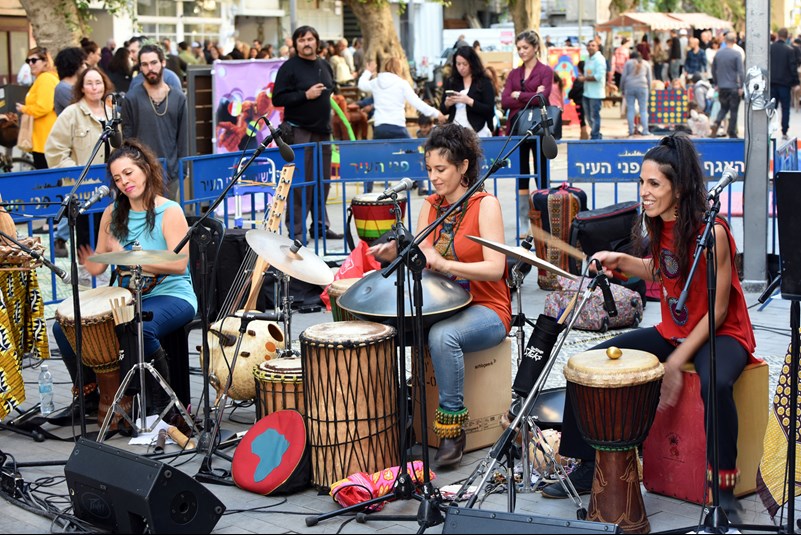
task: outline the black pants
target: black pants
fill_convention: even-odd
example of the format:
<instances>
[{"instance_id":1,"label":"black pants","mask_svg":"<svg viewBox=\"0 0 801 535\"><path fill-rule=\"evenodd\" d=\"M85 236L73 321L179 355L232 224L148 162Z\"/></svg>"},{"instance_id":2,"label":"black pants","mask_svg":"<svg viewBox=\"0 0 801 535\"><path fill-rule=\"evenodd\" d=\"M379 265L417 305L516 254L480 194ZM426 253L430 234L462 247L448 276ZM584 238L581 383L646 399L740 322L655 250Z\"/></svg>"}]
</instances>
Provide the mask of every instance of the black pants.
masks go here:
<instances>
[{"instance_id":1,"label":"black pants","mask_svg":"<svg viewBox=\"0 0 801 535\"><path fill-rule=\"evenodd\" d=\"M720 125L727 113L730 113L728 122L727 133L730 138L737 138L737 123L740 101L739 89L719 89L718 97L720 104L720 109L717 117L714 122L716 126Z\"/></svg>"},{"instance_id":2,"label":"black pants","mask_svg":"<svg viewBox=\"0 0 801 535\"><path fill-rule=\"evenodd\" d=\"M521 175L529 175L531 171L530 159L531 155L534 150L534 142L524 142L520 147L519 151L520 155L520 169ZM549 166L548 161L542 152L542 143L540 143L540 150L538 156L541 167L541 171L539 179L539 186L535 183L535 189L540 188L549 188ZM518 178L518 190L529 190L530 180L528 176Z\"/></svg>"},{"instance_id":3,"label":"black pants","mask_svg":"<svg viewBox=\"0 0 801 535\"><path fill-rule=\"evenodd\" d=\"M44 153L36 152L31 152L34 164L35 169L39 170L42 169L48 169L47 161Z\"/></svg>"},{"instance_id":4,"label":"black pants","mask_svg":"<svg viewBox=\"0 0 801 535\"><path fill-rule=\"evenodd\" d=\"M322 146L322 155L323 175L321 179L317 179L312 150L304 150L305 177L293 177L293 182L313 182L317 180L324 180L323 199L317 199L322 212L318 217L324 216L324 221L312 221L311 230L316 226L320 236L324 235L326 230L330 227L330 222L325 204L330 190L331 166L331 154L332 148L330 144ZM290 211L286 209L286 224L291 236L302 241L305 237L305 224L310 211L314 217L313 207L314 199L314 187L308 186L304 188L292 188L291 194L293 210L293 220L290 222ZM293 127L293 144L325 142L330 141L330 135L312 132L299 127ZM302 193L305 189L305 201Z\"/></svg>"},{"instance_id":5,"label":"black pants","mask_svg":"<svg viewBox=\"0 0 801 535\"><path fill-rule=\"evenodd\" d=\"M719 449L719 465L722 470L736 469L738 426L737 412L733 397L733 385L742 372L747 362L748 355L745 349L731 337L719 335L716 339L716 378L718 407L717 426ZM592 348L599 349L616 346L624 350L635 349L652 353L663 363L676 348L669 343L652 327L624 333ZM567 396L565 405L560 450L561 455L590 461L595 458L595 450L584 440L578 429L572 405ZM712 432L707 411L709 395L709 345L707 341L696 354L693 361L701 382L701 392L705 407L706 435L710 438ZM707 447L707 460L711 464L711 452Z\"/></svg>"}]
</instances>

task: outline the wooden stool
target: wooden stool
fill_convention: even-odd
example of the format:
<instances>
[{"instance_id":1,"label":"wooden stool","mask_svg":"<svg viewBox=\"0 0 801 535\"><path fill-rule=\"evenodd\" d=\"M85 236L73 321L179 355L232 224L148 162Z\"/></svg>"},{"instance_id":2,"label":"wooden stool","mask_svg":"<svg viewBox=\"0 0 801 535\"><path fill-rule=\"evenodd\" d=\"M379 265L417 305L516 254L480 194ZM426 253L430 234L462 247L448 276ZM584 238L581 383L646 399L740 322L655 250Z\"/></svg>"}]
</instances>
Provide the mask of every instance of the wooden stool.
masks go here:
<instances>
[{"instance_id":1,"label":"wooden stool","mask_svg":"<svg viewBox=\"0 0 801 535\"><path fill-rule=\"evenodd\" d=\"M499 345L489 349L464 355L465 367L464 404L469 410L469 419L464 426L466 433L466 452L486 447L495 443L503 431L500 418L508 412L511 402L511 365L512 355L511 338L507 337ZM433 426L438 405L438 391L431 358L426 346L426 374L425 378L428 433L428 446L439 447L440 438L433 433ZM414 405L414 429L416 437L421 439L420 403L419 392L415 389L417 378L415 359L413 358L412 368Z\"/></svg>"},{"instance_id":2,"label":"wooden stool","mask_svg":"<svg viewBox=\"0 0 801 535\"><path fill-rule=\"evenodd\" d=\"M692 365L687 365L683 371L684 386L676 406L657 413L649 434L643 446L643 483L648 491L700 504L708 502L704 494L707 465L703 402L700 394L701 390L700 379ZM768 381L768 365L764 362L748 364L734 386L734 397L738 415L737 467L740 471L740 479L734 490L736 497L750 494L756 491L756 475L763 451L763 441L769 412Z\"/></svg>"}]
</instances>

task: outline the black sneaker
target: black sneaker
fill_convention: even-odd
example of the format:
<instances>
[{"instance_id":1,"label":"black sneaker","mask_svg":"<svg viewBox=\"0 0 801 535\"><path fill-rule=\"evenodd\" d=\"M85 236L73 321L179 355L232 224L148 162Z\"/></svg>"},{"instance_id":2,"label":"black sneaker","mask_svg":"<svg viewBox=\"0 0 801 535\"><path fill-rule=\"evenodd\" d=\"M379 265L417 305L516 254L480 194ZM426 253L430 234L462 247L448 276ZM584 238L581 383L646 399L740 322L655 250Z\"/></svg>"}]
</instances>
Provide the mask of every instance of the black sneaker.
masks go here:
<instances>
[{"instance_id":1,"label":"black sneaker","mask_svg":"<svg viewBox=\"0 0 801 535\"><path fill-rule=\"evenodd\" d=\"M584 461L579 465L567 477L572 483L576 491L580 495L590 494L592 487L595 465L595 461ZM557 482L546 486L541 490L542 496L547 498L558 499L568 498L568 494L563 487L561 482Z\"/></svg>"},{"instance_id":2,"label":"black sneaker","mask_svg":"<svg viewBox=\"0 0 801 535\"><path fill-rule=\"evenodd\" d=\"M67 426L80 423L80 412L79 401L76 397L70 405L58 411L52 413L46 417L46 421L51 424L57 426ZM97 416L99 405L99 396L96 390L85 396L84 402L84 406L86 413L86 420L89 421Z\"/></svg>"}]
</instances>

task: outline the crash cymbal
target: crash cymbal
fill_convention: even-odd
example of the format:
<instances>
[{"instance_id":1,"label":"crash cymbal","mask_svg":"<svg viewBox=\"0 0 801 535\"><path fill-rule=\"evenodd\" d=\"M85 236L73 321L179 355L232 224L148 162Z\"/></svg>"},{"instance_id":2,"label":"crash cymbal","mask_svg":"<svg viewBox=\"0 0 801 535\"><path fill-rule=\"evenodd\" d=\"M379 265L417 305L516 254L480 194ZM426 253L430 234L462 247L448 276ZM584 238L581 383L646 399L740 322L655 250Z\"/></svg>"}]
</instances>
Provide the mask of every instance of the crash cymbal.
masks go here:
<instances>
[{"instance_id":1,"label":"crash cymbal","mask_svg":"<svg viewBox=\"0 0 801 535\"><path fill-rule=\"evenodd\" d=\"M185 253L177 254L168 250L123 250L125 251L112 252L94 255L88 258L88 260L99 263L108 264L132 266L153 265L161 264L183 259L187 257Z\"/></svg>"},{"instance_id":2,"label":"crash cymbal","mask_svg":"<svg viewBox=\"0 0 801 535\"><path fill-rule=\"evenodd\" d=\"M246 239L251 248L261 257L279 270L293 278L312 284L326 286L333 281L333 273L325 262L299 241L294 241L268 230L251 230L246 233Z\"/></svg>"},{"instance_id":3,"label":"crash cymbal","mask_svg":"<svg viewBox=\"0 0 801 535\"><path fill-rule=\"evenodd\" d=\"M337 305L363 320L391 324L397 317L397 294L396 283L397 279L394 275L386 278L378 271L374 271L352 285L337 300ZM423 270L421 280L423 299L423 308L424 324L428 326L454 314L469 304L473 296L456 282L445 276L430 270ZM415 312L411 302L408 285L405 289L405 317L412 317Z\"/></svg>"},{"instance_id":4,"label":"crash cymbal","mask_svg":"<svg viewBox=\"0 0 801 535\"><path fill-rule=\"evenodd\" d=\"M480 244L488 247L518 260L521 260L536 267L570 279L575 280L576 276L567 272L552 264L537 257L535 253L520 246L512 246L487 240L476 236L468 236L468 238Z\"/></svg>"}]
</instances>

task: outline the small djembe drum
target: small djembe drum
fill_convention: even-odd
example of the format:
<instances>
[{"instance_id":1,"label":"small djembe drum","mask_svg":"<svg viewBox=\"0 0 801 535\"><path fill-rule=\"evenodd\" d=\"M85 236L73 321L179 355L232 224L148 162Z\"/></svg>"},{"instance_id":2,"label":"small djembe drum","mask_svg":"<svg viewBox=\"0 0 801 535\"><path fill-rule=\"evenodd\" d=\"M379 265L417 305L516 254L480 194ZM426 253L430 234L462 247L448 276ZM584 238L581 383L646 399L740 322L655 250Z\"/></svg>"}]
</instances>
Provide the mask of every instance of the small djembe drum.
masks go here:
<instances>
[{"instance_id":1,"label":"small djembe drum","mask_svg":"<svg viewBox=\"0 0 801 535\"><path fill-rule=\"evenodd\" d=\"M658 402L664 368L655 356L644 351L610 348L589 351L572 356L565 366L564 375L567 380L567 390L576 417L579 430L584 438L596 451L596 464L588 513L588 520L618 524L625 533L648 533L650 529L641 494L636 447L644 441L653 422Z\"/></svg>"},{"instance_id":2,"label":"small djembe drum","mask_svg":"<svg viewBox=\"0 0 801 535\"><path fill-rule=\"evenodd\" d=\"M393 211L394 205L392 199L386 199L378 200L380 193L367 193L354 196L352 200L350 210L353 216L358 236L362 240L370 244L385 233L391 230L393 225L396 221L396 217ZM398 203L403 213L406 208L406 198L401 198Z\"/></svg>"},{"instance_id":3,"label":"small djembe drum","mask_svg":"<svg viewBox=\"0 0 801 535\"><path fill-rule=\"evenodd\" d=\"M346 278L333 281L328 289L328 295L330 300L332 316L334 322L345 321L353 321L358 319L350 312L339 307L338 304L338 300L350 287L361 279L359 278Z\"/></svg>"}]
</instances>

